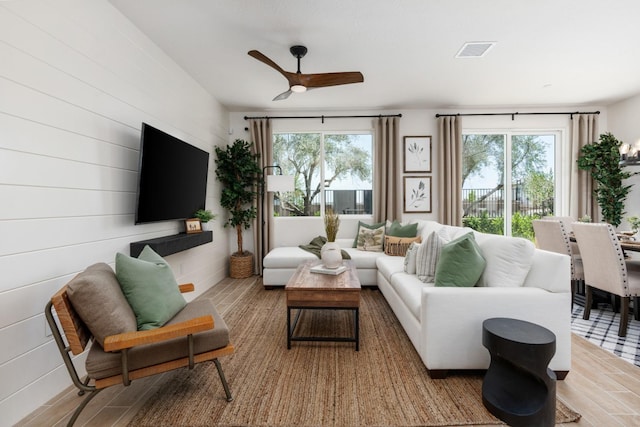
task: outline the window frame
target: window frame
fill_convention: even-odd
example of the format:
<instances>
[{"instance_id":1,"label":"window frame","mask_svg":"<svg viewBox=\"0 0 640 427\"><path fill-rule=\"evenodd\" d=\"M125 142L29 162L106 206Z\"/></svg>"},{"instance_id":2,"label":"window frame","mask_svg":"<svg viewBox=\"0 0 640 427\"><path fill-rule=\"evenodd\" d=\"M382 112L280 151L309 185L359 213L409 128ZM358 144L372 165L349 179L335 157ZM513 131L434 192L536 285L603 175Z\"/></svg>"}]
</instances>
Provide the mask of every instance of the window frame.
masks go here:
<instances>
[{"instance_id":1,"label":"window frame","mask_svg":"<svg viewBox=\"0 0 640 427\"><path fill-rule=\"evenodd\" d=\"M319 161L321 165L319 178L322 185L320 193L320 217L324 218L326 207L326 201L325 192L329 188L325 186L326 182L325 175L325 151L324 147L326 135L365 135L371 137L371 184L372 210L374 205L373 201L376 196L375 191L376 187L374 170L375 164L375 133L373 129L359 130L306 130L272 130L272 139L274 143L272 154L275 150L275 145L276 135L291 134L320 134L320 159ZM339 214L353 218L372 217L374 212L361 214ZM298 216L284 216L279 218L297 217L295 218L312 218L316 215L300 215ZM272 155L271 164L277 164L277 159Z\"/></svg>"},{"instance_id":2,"label":"window frame","mask_svg":"<svg viewBox=\"0 0 640 427\"><path fill-rule=\"evenodd\" d=\"M493 127L484 129L475 127L462 129L461 135L501 135L505 136L504 158L505 172L504 193L508 199L504 205L504 221L503 232L506 237L512 235L512 180L512 136L541 135L551 135L555 136L554 159L554 197L555 215L565 215L570 203L566 198L571 170L571 166L564 159L570 159L570 148L568 143L565 139L565 131L559 127L537 128L507 128Z\"/></svg>"}]
</instances>

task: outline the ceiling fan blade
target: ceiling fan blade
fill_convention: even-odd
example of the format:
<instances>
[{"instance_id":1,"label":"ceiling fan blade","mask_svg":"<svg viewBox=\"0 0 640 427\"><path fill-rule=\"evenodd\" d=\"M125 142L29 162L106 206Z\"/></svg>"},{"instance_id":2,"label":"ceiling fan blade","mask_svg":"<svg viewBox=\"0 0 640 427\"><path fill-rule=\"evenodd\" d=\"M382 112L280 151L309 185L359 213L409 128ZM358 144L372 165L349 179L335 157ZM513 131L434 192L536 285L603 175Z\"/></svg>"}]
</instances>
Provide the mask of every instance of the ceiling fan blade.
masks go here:
<instances>
[{"instance_id":1,"label":"ceiling fan blade","mask_svg":"<svg viewBox=\"0 0 640 427\"><path fill-rule=\"evenodd\" d=\"M268 65L287 77L287 74L291 74L284 70L277 64L269 58L260 52L256 50L252 50L248 52L248 56L249 55L258 60Z\"/></svg>"},{"instance_id":2,"label":"ceiling fan blade","mask_svg":"<svg viewBox=\"0 0 640 427\"><path fill-rule=\"evenodd\" d=\"M276 101L286 99L291 95L292 91L290 89L276 96L273 100L274 101Z\"/></svg>"},{"instance_id":3,"label":"ceiling fan blade","mask_svg":"<svg viewBox=\"0 0 640 427\"><path fill-rule=\"evenodd\" d=\"M324 87L348 84L356 83L360 83L365 80L361 72L338 72L336 73L304 74L298 75L301 84L309 88L316 87Z\"/></svg>"}]
</instances>

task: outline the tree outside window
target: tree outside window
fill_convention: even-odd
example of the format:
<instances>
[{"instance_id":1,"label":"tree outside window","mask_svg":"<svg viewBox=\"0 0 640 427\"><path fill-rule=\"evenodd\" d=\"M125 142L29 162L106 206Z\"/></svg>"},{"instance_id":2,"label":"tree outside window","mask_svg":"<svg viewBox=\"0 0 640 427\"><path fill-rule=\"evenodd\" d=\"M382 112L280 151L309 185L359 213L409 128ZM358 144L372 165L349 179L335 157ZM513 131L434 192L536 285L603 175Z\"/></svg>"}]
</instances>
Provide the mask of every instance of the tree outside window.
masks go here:
<instances>
[{"instance_id":1,"label":"tree outside window","mask_svg":"<svg viewBox=\"0 0 640 427\"><path fill-rule=\"evenodd\" d=\"M532 220L548 215L553 215L555 211L555 195L556 181L554 168L555 158L555 134L464 134L463 139L463 224L479 231L497 234L508 234L533 239Z\"/></svg>"},{"instance_id":2,"label":"tree outside window","mask_svg":"<svg viewBox=\"0 0 640 427\"><path fill-rule=\"evenodd\" d=\"M330 208L340 215L359 214L372 214L372 135L351 133L279 133L274 135L273 162L282 168L284 175L293 175L295 180L295 191L290 193L276 194L274 198L274 214L278 216L319 216L324 208Z\"/></svg>"}]
</instances>

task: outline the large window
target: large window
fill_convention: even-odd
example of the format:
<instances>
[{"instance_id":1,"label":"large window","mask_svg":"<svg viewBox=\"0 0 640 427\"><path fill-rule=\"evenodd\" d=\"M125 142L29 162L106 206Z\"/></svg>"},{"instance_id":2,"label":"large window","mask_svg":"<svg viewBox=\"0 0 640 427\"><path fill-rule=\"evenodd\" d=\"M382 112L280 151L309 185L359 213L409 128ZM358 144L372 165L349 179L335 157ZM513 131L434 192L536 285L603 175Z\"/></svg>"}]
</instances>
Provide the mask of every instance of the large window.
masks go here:
<instances>
[{"instance_id":1,"label":"large window","mask_svg":"<svg viewBox=\"0 0 640 427\"><path fill-rule=\"evenodd\" d=\"M295 179L295 192L281 194L276 193L274 199L274 216L319 216L324 209L331 209L340 215L361 214L372 214L372 183L373 139L371 133L275 133L274 139L273 162L282 168L284 175L293 175Z\"/></svg>"},{"instance_id":2,"label":"large window","mask_svg":"<svg viewBox=\"0 0 640 427\"><path fill-rule=\"evenodd\" d=\"M557 175L555 165L558 134L552 132L531 134L518 133L482 134L463 134L463 205L464 211L463 224L476 230L496 234L505 234L533 239L532 220L548 215L554 215L556 211Z\"/></svg>"}]
</instances>

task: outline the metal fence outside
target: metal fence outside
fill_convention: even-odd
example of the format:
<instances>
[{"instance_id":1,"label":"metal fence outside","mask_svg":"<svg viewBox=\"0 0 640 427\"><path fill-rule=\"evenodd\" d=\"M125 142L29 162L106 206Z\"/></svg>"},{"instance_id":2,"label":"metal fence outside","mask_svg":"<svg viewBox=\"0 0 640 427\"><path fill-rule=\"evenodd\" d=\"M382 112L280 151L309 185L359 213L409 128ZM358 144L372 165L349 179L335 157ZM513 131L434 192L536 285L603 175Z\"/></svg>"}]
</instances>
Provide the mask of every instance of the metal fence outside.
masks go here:
<instances>
[{"instance_id":1,"label":"metal fence outside","mask_svg":"<svg viewBox=\"0 0 640 427\"><path fill-rule=\"evenodd\" d=\"M462 189L464 217L479 217L485 215L490 218L496 218L504 216L505 191L502 185L494 188ZM539 198L532 194L527 193L522 185L517 184L512 187L512 214L519 213L525 216L540 216L551 215L554 211L554 198Z\"/></svg>"},{"instance_id":2,"label":"metal fence outside","mask_svg":"<svg viewBox=\"0 0 640 427\"><path fill-rule=\"evenodd\" d=\"M372 214L372 190L324 190L326 207L341 215L360 214ZM293 206L304 207L304 198L300 195L295 195L289 193L281 199L276 196L274 199L274 213L278 216L303 216L299 209L293 209ZM309 216L321 216L320 193L311 202L309 209Z\"/></svg>"}]
</instances>

